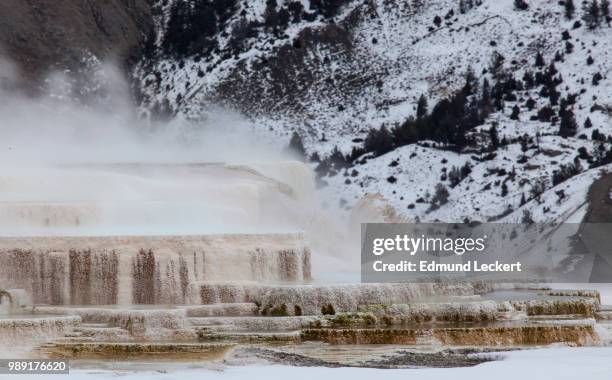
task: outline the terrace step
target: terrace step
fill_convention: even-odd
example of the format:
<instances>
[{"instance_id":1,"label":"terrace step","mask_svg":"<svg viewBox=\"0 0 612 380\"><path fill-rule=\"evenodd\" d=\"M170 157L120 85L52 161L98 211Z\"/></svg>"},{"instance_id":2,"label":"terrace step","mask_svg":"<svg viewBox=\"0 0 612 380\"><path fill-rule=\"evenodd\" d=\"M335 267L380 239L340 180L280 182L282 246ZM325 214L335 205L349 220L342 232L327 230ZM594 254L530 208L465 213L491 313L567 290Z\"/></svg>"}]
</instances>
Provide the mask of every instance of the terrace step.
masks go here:
<instances>
[{"instance_id":1,"label":"terrace step","mask_svg":"<svg viewBox=\"0 0 612 380\"><path fill-rule=\"evenodd\" d=\"M221 303L217 304L190 306L185 307L188 317L210 317L233 316L252 316L257 315L259 308L255 303Z\"/></svg>"},{"instance_id":2,"label":"terrace step","mask_svg":"<svg viewBox=\"0 0 612 380\"><path fill-rule=\"evenodd\" d=\"M333 344L390 344L413 345L431 342L451 346L509 346L546 345L556 343L565 343L580 346L600 344L602 340L593 319L584 319L568 321L542 321L538 323L512 322L466 323L442 325L438 324L426 325L415 327L410 326L402 327L334 328L306 328L301 331L301 341L317 341Z\"/></svg>"},{"instance_id":3,"label":"terrace step","mask_svg":"<svg viewBox=\"0 0 612 380\"><path fill-rule=\"evenodd\" d=\"M111 326L107 323L81 323L81 328L84 329L95 329L106 328L110 328L113 326Z\"/></svg>"},{"instance_id":4,"label":"terrace step","mask_svg":"<svg viewBox=\"0 0 612 380\"><path fill-rule=\"evenodd\" d=\"M604 309L596 313L596 316L597 320L602 320L606 321L607 320L612 321L612 310L608 309Z\"/></svg>"},{"instance_id":5,"label":"terrace step","mask_svg":"<svg viewBox=\"0 0 612 380\"><path fill-rule=\"evenodd\" d=\"M218 330L222 328L229 331L278 331L297 330L309 326L319 318L315 316L302 316L300 317L216 317L194 318L187 318L190 325L196 327L203 327L214 328Z\"/></svg>"},{"instance_id":6,"label":"terrace step","mask_svg":"<svg viewBox=\"0 0 612 380\"><path fill-rule=\"evenodd\" d=\"M201 342L217 342L219 341L235 343L278 343L282 342L299 343L301 340L300 335L300 331L271 332L263 331L256 331L248 332L244 331L240 332L236 331L231 331L215 332L207 329L203 329L198 332L198 337Z\"/></svg>"},{"instance_id":7,"label":"terrace step","mask_svg":"<svg viewBox=\"0 0 612 380\"><path fill-rule=\"evenodd\" d=\"M41 345L35 350L46 358L81 359L96 359L131 360L135 358L143 358L159 360L206 360L222 358L234 345L230 343L177 343L155 342L134 342L112 343L86 342L55 342Z\"/></svg>"}]
</instances>

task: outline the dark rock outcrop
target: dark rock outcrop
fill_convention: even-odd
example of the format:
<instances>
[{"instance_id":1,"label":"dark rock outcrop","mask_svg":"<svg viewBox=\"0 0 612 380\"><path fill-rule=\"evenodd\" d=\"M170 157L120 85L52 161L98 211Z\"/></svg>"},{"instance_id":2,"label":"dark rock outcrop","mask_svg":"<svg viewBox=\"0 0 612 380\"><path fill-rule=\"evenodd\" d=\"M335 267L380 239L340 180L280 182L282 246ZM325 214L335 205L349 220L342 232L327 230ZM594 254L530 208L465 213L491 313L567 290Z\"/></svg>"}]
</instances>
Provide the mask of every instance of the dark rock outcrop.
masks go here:
<instances>
[{"instance_id":1,"label":"dark rock outcrop","mask_svg":"<svg viewBox=\"0 0 612 380\"><path fill-rule=\"evenodd\" d=\"M149 0L108 0L103 2L94 0L5 0L0 3L0 53L16 64L18 71L18 79L33 89L50 70L78 70L87 54L91 54L102 60L112 60L121 65L128 65L140 57L153 33L153 23Z\"/></svg>"}]
</instances>

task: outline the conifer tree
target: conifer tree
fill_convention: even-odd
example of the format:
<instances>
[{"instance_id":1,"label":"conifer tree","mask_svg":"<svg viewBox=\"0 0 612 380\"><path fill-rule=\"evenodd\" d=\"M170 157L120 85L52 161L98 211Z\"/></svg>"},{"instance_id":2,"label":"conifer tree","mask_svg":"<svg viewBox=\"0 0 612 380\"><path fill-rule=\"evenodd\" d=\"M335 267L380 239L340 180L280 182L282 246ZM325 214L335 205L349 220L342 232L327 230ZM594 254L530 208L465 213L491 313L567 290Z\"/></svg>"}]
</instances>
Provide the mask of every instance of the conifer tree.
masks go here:
<instances>
[{"instance_id":1,"label":"conifer tree","mask_svg":"<svg viewBox=\"0 0 612 380\"><path fill-rule=\"evenodd\" d=\"M514 0L514 6L516 10L527 10L529 7L528 3L524 0Z\"/></svg>"},{"instance_id":2,"label":"conifer tree","mask_svg":"<svg viewBox=\"0 0 612 380\"><path fill-rule=\"evenodd\" d=\"M300 158L305 158L306 156L306 150L305 150L301 136L296 132L294 131L289 143L289 149L293 152L299 155Z\"/></svg>"},{"instance_id":3,"label":"conifer tree","mask_svg":"<svg viewBox=\"0 0 612 380\"><path fill-rule=\"evenodd\" d=\"M534 99L530 97L531 98L528 98L525 104L525 105L530 111L534 109L536 105L536 103Z\"/></svg>"},{"instance_id":4,"label":"conifer tree","mask_svg":"<svg viewBox=\"0 0 612 380\"><path fill-rule=\"evenodd\" d=\"M501 196L504 197L508 194L508 187L506 183L507 182L503 182L501 186Z\"/></svg>"},{"instance_id":5,"label":"conifer tree","mask_svg":"<svg viewBox=\"0 0 612 380\"><path fill-rule=\"evenodd\" d=\"M374 152L378 156L385 154L393 149L393 138L391 134L384 124L380 129L371 129L365 139L364 143L364 147L367 152Z\"/></svg>"},{"instance_id":6,"label":"conifer tree","mask_svg":"<svg viewBox=\"0 0 612 380\"><path fill-rule=\"evenodd\" d=\"M492 109L491 98L491 90L490 85L488 79L485 78L483 81L481 99L481 118L483 119L487 117L490 113Z\"/></svg>"},{"instance_id":7,"label":"conifer tree","mask_svg":"<svg viewBox=\"0 0 612 380\"><path fill-rule=\"evenodd\" d=\"M594 58L593 60L592 56L589 56L587 59L586 63L588 64L586 65L592 65L594 62Z\"/></svg>"},{"instance_id":8,"label":"conifer tree","mask_svg":"<svg viewBox=\"0 0 612 380\"><path fill-rule=\"evenodd\" d=\"M427 115L428 111L428 105L427 98L423 95L422 94L419 98L417 105L417 119L421 119Z\"/></svg>"},{"instance_id":9,"label":"conifer tree","mask_svg":"<svg viewBox=\"0 0 612 380\"><path fill-rule=\"evenodd\" d=\"M437 15L435 16L433 21L436 26L436 27L440 27L440 26L442 22L442 18L441 20L440 16Z\"/></svg>"},{"instance_id":10,"label":"conifer tree","mask_svg":"<svg viewBox=\"0 0 612 380\"><path fill-rule=\"evenodd\" d=\"M592 85L595 86L599 85L599 83L603 78L602 74L599 72L598 72L594 74L592 80Z\"/></svg>"},{"instance_id":11,"label":"conifer tree","mask_svg":"<svg viewBox=\"0 0 612 380\"><path fill-rule=\"evenodd\" d=\"M496 150L499 146L499 138L497 130L496 124L494 124L490 127L489 131L489 135L491 150Z\"/></svg>"},{"instance_id":12,"label":"conifer tree","mask_svg":"<svg viewBox=\"0 0 612 380\"><path fill-rule=\"evenodd\" d=\"M520 112L520 109L518 105L514 105L512 112L510 116L510 119L515 120L520 120L519 116Z\"/></svg>"},{"instance_id":13,"label":"conifer tree","mask_svg":"<svg viewBox=\"0 0 612 380\"><path fill-rule=\"evenodd\" d=\"M502 72L505 60L505 57L497 51L494 51L489 65L489 69L494 78L498 78Z\"/></svg>"},{"instance_id":14,"label":"conifer tree","mask_svg":"<svg viewBox=\"0 0 612 380\"><path fill-rule=\"evenodd\" d=\"M612 17L610 7L610 1L608 0L601 0L600 10L602 20L605 21L609 27L612 20Z\"/></svg>"},{"instance_id":15,"label":"conifer tree","mask_svg":"<svg viewBox=\"0 0 612 380\"><path fill-rule=\"evenodd\" d=\"M477 88L478 82L475 75L473 68L470 66L468 66L465 76L465 84L463 88L464 93L467 95L472 95Z\"/></svg>"},{"instance_id":16,"label":"conifer tree","mask_svg":"<svg viewBox=\"0 0 612 380\"><path fill-rule=\"evenodd\" d=\"M349 164L346 158L342 153L338 147L339 146L334 146L334 148L331 153L329 157L329 159L334 168L334 169L339 170L345 168L349 166Z\"/></svg>"},{"instance_id":17,"label":"conifer tree","mask_svg":"<svg viewBox=\"0 0 612 380\"><path fill-rule=\"evenodd\" d=\"M562 111L559 131L559 135L564 138L571 137L575 136L577 129L577 125L574 114L571 110Z\"/></svg>"},{"instance_id":18,"label":"conifer tree","mask_svg":"<svg viewBox=\"0 0 612 380\"><path fill-rule=\"evenodd\" d=\"M545 66L545 62L542 54L539 50L536 55L535 62L535 66L537 67L541 67Z\"/></svg>"},{"instance_id":19,"label":"conifer tree","mask_svg":"<svg viewBox=\"0 0 612 380\"><path fill-rule=\"evenodd\" d=\"M575 10L575 6L574 5L573 0L565 0L564 4L565 12L565 16L566 18L571 20L573 18Z\"/></svg>"},{"instance_id":20,"label":"conifer tree","mask_svg":"<svg viewBox=\"0 0 612 380\"><path fill-rule=\"evenodd\" d=\"M283 29L285 29L288 25L290 21L290 15L288 11L285 7L282 7L278 13L278 25Z\"/></svg>"},{"instance_id":21,"label":"conifer tree","mask_svg":"<svg viewBox=\"0 0 612 380\"><path fill-rule=\"evenodd\" d=\"M584 3L583 12L583 17L582 15L583 20L587 26L590 30L596 29L600 25L601 21L600 7L597 0L593 0Z\"/></svg>"},{"instance_id":22,"label":"conifer tree","mask_svg":"<svg viewBox=\"0 0 612 380\"><path fill-rule=\"evenodd\" d=\"M301 22L304 8L301 2L295 1L293 1L288 4L288 10L292 17L292 21L293 23L297 23Z\"/></svg>"},{"instance_id":23,"label":"conifer tree","mask_svg":"<svg viewBox=\"0 0 612 380\"><path fill-rule=\"evenodd\" d=\"M266 5L264 13L264 20L266 28L273 29L277 27L279 20L277 9L277 0L266 0Z\"/></svg>"},{"instance_id":24,"label":"conifer tree","mask_svg":"<svg viewBox=\"0 0 612 380\"><path fill-rule=\"evenodd\" d=\"M437 209L441 206L447 203L450 195L447 188L442 183L438 183L435 187L435 191L431 201L430 209L433 210Z\"/></svg>"}]
</instances>

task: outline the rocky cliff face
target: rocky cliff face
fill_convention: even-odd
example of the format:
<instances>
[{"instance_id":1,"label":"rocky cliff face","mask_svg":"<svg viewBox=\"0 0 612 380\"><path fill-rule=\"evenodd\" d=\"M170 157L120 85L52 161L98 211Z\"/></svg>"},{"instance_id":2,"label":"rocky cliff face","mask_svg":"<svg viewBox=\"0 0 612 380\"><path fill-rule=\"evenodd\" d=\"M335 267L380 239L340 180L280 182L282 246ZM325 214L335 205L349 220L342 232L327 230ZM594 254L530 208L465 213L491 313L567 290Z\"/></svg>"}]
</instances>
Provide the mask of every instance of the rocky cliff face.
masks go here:
<instances>
[{"instance_id":1,"label":"rocky cliff face","mask_svg":"<svg viewBox=\"0 0 612 380\"><path fill-rule=\"evenodd\" d=\"M76 1L72 0L7 0L0 2L0 51L16 64L19 78L31 88L35 88L40 85L40 80L51 71L79 70L88 58L94 57L100 60L113 60L121 65L132 63L141 58L148 39L153 34L153 23L148 0L111 0L102 2L91 0Z\"/></svg>"}]
</instances>

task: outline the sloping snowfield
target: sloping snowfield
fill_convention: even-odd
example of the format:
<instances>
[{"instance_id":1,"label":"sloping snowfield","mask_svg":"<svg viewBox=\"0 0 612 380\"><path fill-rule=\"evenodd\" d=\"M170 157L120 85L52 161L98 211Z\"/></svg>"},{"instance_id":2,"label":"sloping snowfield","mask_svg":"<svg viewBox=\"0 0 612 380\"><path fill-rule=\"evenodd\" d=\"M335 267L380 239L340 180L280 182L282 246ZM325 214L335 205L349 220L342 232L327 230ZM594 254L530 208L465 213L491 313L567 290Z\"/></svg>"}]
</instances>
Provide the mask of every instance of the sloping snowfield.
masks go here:
<instances>
[{"instance_id":1,"label":"sloping snowfield","mask_svg":"<svg viewBox=\"0 0 612 380\"><path fill-rule=\"evenodd\" d=\"M221 379L225 380L258 379L347 379L356 380L378 378L382 376L387 380L398 379L416 379L420 380L437 379L501 380L510 379L569 379L608 380L612 378L612 347L590 348L567 348L566 347L507 352L494 354L504 358L498 361L488 362L474 367L456 368L377 369L343 368L297 367L275 365L267 366L245 366L220 368L209 368L192 366L178 367L174 366L169 370L136 370L124 371L76 369L69 375L53 375L47 376L31 375L32 378L57 379L77 378L86 380L109 379L139 380L144 379L166 380L175 379L187 380L206 379ZM15 379L13 375L0 375L0 379ZM29 376L19 376L20 380Z\"/></svg>"}]
</instances>

